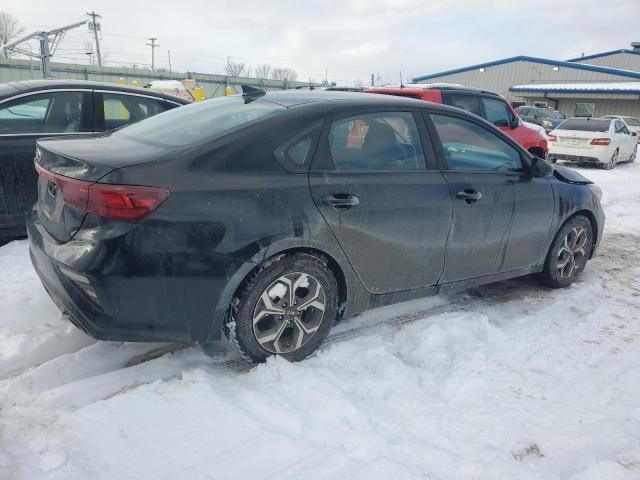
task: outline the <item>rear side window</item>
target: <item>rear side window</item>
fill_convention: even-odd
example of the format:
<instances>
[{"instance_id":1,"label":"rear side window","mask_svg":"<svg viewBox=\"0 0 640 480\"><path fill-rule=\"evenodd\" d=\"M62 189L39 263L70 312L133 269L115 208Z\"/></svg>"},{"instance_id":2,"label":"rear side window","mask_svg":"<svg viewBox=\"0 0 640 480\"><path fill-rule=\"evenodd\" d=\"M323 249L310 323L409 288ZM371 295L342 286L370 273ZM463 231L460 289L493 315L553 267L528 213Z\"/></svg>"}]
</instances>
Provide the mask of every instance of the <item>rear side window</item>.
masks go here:
<instances>
[{"instance_id":1,"label":"rear side window","mask_svg":"<svg viewBox=\"0 0 640 480\"><path fill-rule=\"evenodd\" d=\"M511 114L505 102L499 100L487 98L482 98L482 102L484 107L486 120L498 127L508 127L511 123Z\"/></svg>"},{"instance_id":2,"label":"rear side window","mask_svg":"<svg viewBox=\"0 0 640 480\"><path fill-rule=\"evenodd\" d=\"M432 119L439 136L449 170L500 172L514 172L521 171L522 167L519 151L492 132L470 121L445 115L431 115Z\"/></svg>"},{"instance_id":3,"label":"rear side window","mask_svg":"<svg viewBox=\"0 0 640 480\"><path fill-rule=\"evenodd\" d=\"M91 129L82 127L86 122L83 116L85 103L83 100L86 95L82 92L53 92L31 95L0 105L0 134L38 133L75 133Z\"/></svg>"},{"instance_id":4,"label":"rear side window","mask_svg":"<svg viewBox=\"0 0 640 480\"><path fill-rule=\"evenodd\" d=\"M307 129L286 142L275 150L274 153L281 165L287 170L296 173L300 173L307 172L311 162L312 150L322 125L318 124Z\"/></svg>"},{"instance_id":5,"label":"rear side window","mask_svg":"<svg viewBox=\"0 0 640 480\"><path fill-rule=\"evenodd\" d=\"M445 95L443 98L443 103L459 108L472 113L479 116L483 116L480 102L480 98L476 96L464 95Z\"/></svg>"},{"instance_id":6,"label":"rear side window","mask_svg":"<svg viewBox=\"0 0 640 480\"><path fill-rule=\"evenodd\" d=\"M122 135L134 140L152 143L159 145L179 147L193 145L210 140L230 131L246 126L255 121L286 111L286 107L265 101L246 101L240 96L229 96L195 103L168 111L156 116L149 118L142 122L132 124L116 132L115 135Z\"/></svg>"},{"instance_id":7,"label":"rear side window","mask_svg":"<svg viewBox=\"0 0 640 480\"><path fill-rule=\"evenodd\" d=\"M354 116L334 121L331 126L329 136L330 150L336 170L412 170L425 169L425 159L418 131L413 114L405 112L381 112Z\"/></svg>"},{"instance_id":8,"label":"rear side window","mask_svg":"<svg viewBox=\"0 0 640 480\"><path fill-rule=\"evenodd\" d=\"M105 126L105 130L111 130L121 127L130 123L137 122L163 112L168 108L167 104L159 100L135 95L126 95L114 93L103 93L103 102Z\"/></svg>"}]
</instances>

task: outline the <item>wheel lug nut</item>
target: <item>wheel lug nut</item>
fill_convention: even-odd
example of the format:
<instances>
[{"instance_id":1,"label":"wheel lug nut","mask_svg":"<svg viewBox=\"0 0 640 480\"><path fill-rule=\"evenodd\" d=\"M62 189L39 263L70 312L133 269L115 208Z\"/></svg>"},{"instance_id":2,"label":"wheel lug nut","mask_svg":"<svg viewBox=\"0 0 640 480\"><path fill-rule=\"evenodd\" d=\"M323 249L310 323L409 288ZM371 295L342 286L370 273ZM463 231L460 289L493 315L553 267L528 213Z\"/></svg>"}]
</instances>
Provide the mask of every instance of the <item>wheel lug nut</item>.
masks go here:
<instances>
[{"instance_id":1,"label":"wheel lug nut","mask_svg":"<svg viewBox=\"0 0 640 480\"><path fill-rule=\"evenodd\" d=\"M287 303L286 302L282 304L282 307L286 308L287 307Z\"/></svg>"}]
</instances>

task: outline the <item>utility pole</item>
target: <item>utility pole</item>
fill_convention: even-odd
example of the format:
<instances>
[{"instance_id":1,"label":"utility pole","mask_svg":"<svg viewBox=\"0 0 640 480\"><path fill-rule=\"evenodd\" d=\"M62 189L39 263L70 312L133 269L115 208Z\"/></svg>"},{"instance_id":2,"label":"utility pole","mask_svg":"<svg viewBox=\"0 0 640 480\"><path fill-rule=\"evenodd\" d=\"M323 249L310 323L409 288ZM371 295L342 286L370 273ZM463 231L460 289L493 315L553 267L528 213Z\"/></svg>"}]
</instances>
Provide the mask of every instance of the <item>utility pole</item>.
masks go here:
<instances>
[{"instance_id":1,"label":"utility pole","mask_svg":"<svg viewBox=\"0 0 640 480\"><path fill-rule=\"evenodd\" d=\"M157 39L156 37L151 37L153 38L148 38L151 43L147 43L146 45L151 47L152 52L152 56L151 69L155 71L155 48L161 46L155 43Z\"/></svg>"},{"instance_id":2,"label":"utility pole","mask_svg":"<svg viewBox=\"0 0 640 480\"><path fill-rule=\"evenodd\" d=\"M373 72L370 77L371 81L371 87L375 86L375 78Z\"/></svg>"},{"instance_id":3,"label":"utility pole","mask_svg":"<svg viewBox=\"0 0 640 480\"><path fill-rule=\"evenodd\" d=\"M43 31L39 36L38 40L40 45L41 67L42 76L45 80L50 77L50 69L49 65L50 57L49 43L49 39L48 35Z\"/></svg>"},{"instance_id":4,"label":"utility pole","mask_svg":"<svg viewBox=\"0 0 640 480\"><path fill-rule=\"evenodd\" d=\"M172 80L172 70L171 57L170 50L167 51L168 55L168 60L169 66L170 80Z\"/></svg>"},{"instance_id":5,"label":"utility pole","mask_svg":"<svg viewBox=\"0 0 640 480\"><path fill-rule=\"evenodd\" d=\"M93 32L96 46L96 50L98 66L101 67L102 63L101 53L99 41L99 36L98 32L101 31L101 27L100 23L96 21L96 18L100 19L102 17L93 11L87 14L92 19L89 23L89 29Z\"/></svg>"}]
</instances>

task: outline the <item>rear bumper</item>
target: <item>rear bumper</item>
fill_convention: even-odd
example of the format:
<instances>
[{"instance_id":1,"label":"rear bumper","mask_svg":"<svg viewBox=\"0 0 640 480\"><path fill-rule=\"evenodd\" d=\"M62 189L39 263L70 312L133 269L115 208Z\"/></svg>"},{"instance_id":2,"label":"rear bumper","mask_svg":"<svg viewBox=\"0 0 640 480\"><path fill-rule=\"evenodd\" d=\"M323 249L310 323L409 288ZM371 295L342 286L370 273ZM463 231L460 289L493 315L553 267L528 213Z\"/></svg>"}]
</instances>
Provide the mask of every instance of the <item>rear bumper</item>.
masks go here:
<instances>
[{"instance_id":1,"label":"rear bumper","mask_svg":"<svg viewBox=\"0 0 640 480\"><path fill-rule=\"evenodd\" d=\"M29 215L27 222L31 261L45 288L54 302L76 326L94 338L101 340L150 342L164 341L202 342L219 338L222 317L220 305L231 280L242 266L242 262L226 256L182 248L138 225L113 238L99 239L100 231L87 235L75 235L74 240L61 244L57 243L42 226L35 208Z\"/></svg>"},{"instance_id":2,"label":"rear bumper","mask_svg":"<svg viewBox=\"0 0 640 480\"><path fill-rule=\"evenodd\" d=\"M553 159L585 163L606 163L610 161L614 150L610 146L606 146L590 148L585 148L565 147L557 145L552 145L549 150L549 157Z\"/></svg>"}]
</instances>

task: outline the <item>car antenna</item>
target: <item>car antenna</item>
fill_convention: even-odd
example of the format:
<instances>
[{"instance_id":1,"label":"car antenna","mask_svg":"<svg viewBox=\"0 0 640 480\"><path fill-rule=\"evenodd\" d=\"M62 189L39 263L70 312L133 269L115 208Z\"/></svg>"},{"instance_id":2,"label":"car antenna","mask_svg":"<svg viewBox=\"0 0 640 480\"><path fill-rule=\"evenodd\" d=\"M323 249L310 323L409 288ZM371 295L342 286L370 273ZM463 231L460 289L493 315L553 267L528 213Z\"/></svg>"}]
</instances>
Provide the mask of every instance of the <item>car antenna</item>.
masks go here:
<instances>
[{"instance_id":1,"label":"car antenna","mask_svg":"<svg viewBox=\"0 0 640 480\"><path fill-rule=\"evenodd\" d=\"M265 95L266 95L266 91L263 89L245 84L241 85L242 91L242 97L246 100L252 101L257 99Z\"/></svg>"}]
</instances>

